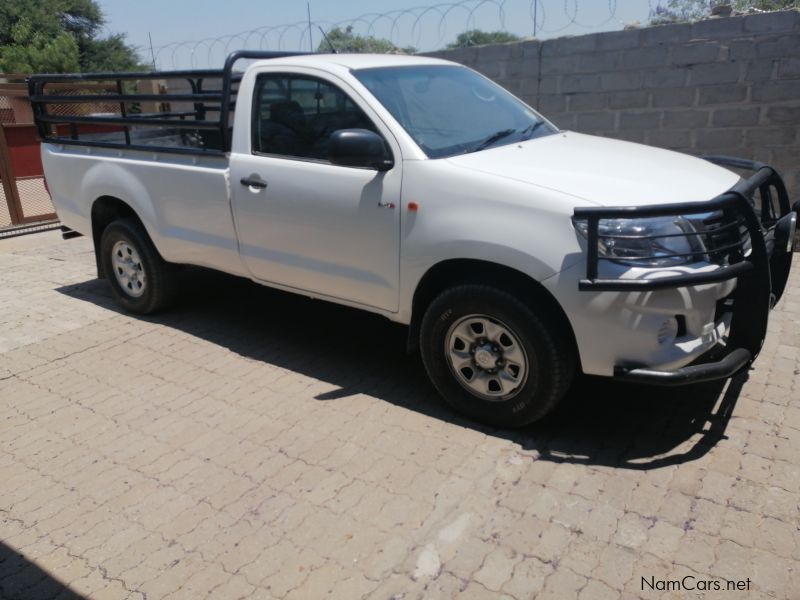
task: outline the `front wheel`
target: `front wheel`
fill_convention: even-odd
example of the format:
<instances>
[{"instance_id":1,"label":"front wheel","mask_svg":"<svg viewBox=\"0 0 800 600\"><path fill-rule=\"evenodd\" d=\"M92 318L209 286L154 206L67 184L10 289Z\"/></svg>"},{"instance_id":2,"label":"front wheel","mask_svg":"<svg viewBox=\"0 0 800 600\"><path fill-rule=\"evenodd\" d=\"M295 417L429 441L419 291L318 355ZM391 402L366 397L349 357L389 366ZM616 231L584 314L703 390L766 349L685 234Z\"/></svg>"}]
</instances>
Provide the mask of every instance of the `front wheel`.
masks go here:
<instances>
[{"instance_id":1,"label":"front wheel","mask_svg":"<svg viewBox=\"0 0 800 600\"><path fill-rule=\"evenodd\" d=\"M471 418L494 425L506 427L519 427L540 419L553 409L569 388L575 373L576 358L567 333L558 326L558 319L548 318L507 292L486 285L464 284L445 291L432 302L424 315L421 328L421 354L426 369L436 388L450 405Z\"/></svg>"},{"instance_id":2,"label":"front wheel","mask_svg":"<svg viewBox=\"0 0 800 600\"><path fill-rule=\"evenodd\" d=\"M127 311L139 314L150 314L168 306L176 294L177 286L175 266L165 261L160 255L142 226L132 219L120 219L109 224L103 232L100 241L100 256L104 273L109 282L114 299Z\"/></svg>"}]
</instances>

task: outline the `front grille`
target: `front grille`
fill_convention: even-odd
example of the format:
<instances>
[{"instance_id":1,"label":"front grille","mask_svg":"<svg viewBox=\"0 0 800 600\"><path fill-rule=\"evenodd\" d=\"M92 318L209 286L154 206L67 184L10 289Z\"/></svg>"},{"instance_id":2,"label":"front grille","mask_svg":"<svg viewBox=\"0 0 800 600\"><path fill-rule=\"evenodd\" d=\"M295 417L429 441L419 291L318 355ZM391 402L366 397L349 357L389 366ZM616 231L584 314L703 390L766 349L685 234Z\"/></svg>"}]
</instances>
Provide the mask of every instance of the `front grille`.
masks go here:
<instances>
[{"instance_id":1,"label":"front grille","mask_svg":"<svg viewBox=\"0 0 800 600\"><path fill-rule=\"evenodd\" d=\"M703 259L715 264L726 265L740 262L746 255L750 240L746 224L744 219L739 212L733 209L725 209L717 211L698 219L693 219L692 222L704 247Z\"/></svg>"}]
</instances>

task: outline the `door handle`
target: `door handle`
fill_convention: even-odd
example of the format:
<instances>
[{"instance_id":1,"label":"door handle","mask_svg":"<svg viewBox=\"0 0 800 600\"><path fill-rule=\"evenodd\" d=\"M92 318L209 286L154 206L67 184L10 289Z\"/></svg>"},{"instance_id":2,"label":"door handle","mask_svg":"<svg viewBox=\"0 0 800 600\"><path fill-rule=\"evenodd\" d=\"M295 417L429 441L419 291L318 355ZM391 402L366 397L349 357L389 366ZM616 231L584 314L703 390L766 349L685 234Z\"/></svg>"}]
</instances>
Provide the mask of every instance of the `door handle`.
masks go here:
<instances>
[{"instance_id":1,"label":"door handle","mask_svg":"<svg viewBox=\"0 0 800 600\"><path fill-rule=\"evenodd\" d=\"M257 178L253 177L243 177L240 181L241 184L245 186L263 189L267 188L268 186L267 182Z\"/></svg>"}]
</instances>

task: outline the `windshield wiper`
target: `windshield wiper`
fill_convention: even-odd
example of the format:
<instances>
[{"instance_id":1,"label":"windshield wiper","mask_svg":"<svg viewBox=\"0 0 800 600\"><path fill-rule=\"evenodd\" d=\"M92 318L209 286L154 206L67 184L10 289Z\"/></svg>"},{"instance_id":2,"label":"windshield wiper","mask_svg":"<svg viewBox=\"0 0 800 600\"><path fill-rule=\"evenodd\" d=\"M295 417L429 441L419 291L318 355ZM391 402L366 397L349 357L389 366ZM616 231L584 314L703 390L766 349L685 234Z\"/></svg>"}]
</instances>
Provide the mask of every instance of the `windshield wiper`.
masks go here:
<instances>
[{"instance_id":1,"label":"windshield wiper","mask_svg":"<svg viewBox=\"0 0 800 600\"><path fill-rule=\"evenodd\" d=\"M476 152L487 148L498 141L516 132L517 130L513 128L509 128L495 132L482 141L475 147L467 151L467 153Z\"/></svg>"},{"instance_id":2,"label":"windshield wiper","mask_svg":"<svg viewBox=\"0 0 800 600\"><path fill-rule=\"evenodd\" d=\"M476 152L487 148L502 139L517 132L521 136L519 141L525 141L531 139L536 130L545 124L544 120L530 124L521 130L513 128L506 129L497 131L489 136L473 148L466 151L466 153Z\"/></svg>"},{"instance_id":3,"label":"windshield wiper","mask_svg":"<svg viewBox=\"0 0 800 600\"><path fill-rule=\"evenodd\" d=\"M521 137L520 141L525 141L531 139L538 128L544 125L545 121L543 120L532 124L523 129L520 133L522 137Z\"/></svg>"}]
</instances>

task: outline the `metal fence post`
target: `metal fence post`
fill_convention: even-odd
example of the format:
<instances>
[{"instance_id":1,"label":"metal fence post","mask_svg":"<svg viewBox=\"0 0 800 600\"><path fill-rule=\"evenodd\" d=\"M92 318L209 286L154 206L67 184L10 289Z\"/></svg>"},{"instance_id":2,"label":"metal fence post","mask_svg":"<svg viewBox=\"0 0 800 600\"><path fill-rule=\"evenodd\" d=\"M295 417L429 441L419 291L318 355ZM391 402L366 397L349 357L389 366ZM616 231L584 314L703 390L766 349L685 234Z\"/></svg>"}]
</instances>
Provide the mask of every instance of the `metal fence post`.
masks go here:
<instances>
[{"instance_id":1,"label":"metal fence post","mask_svg":"<svg viewBox=\"0 0 800 600\"><path fill-rule=\"evenodd\" d=\"M2 183L11 221L11 225L17 225L23 223L23 213L15 176L12 163L4 126L0 123L0 180Z\"/></svg>"}]
</instances>

